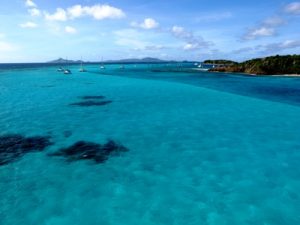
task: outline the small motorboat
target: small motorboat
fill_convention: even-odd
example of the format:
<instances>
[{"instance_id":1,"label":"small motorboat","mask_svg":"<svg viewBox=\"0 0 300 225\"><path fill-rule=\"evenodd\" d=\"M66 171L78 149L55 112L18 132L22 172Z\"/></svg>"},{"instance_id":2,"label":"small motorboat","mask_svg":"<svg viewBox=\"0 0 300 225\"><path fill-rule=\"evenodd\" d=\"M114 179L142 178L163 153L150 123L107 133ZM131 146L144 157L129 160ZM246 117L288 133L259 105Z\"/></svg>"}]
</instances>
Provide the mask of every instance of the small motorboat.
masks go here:
<instances>
[{"instance_id":1,"label":"small motorboat","mask_svg":"<svg viewBox=\"0 0 300 225\"><path fill-rule=\"evenodd\" d=\"M62 67L60 67L56 70L59 72L64 72L64 68Z\"/></svg>"}]
</instances>

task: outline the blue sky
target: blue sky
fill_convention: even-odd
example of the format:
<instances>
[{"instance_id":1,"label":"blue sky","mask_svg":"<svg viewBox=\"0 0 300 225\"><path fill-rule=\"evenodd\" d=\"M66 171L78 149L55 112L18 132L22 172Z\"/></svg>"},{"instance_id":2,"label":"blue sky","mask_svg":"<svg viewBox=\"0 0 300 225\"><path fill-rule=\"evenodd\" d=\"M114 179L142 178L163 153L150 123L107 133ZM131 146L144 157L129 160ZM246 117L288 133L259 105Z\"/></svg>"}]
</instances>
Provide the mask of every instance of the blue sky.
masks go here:
<instances>
[{"instance_id":1,"label":"blue sky","mask_svg":"<svg viewBox=\"0 0 300 225\"><path fill-rule=\"evenodd\" d=\"M264 1L258 0L247 1L239 0L216 1L200 0L175 0L171 1L153 0L113 0L109 1L83 0L66 0L62 1L48 0L13 0L2 2L0 13L0 62L43 62L62 57L72 59L80 59L98 61L102 58L110 59L156 57L164 59L189 60L219 59L223 58L241 61L246 59L277 54L300 54L300 1L268 0Z\"/></svg>"}]
</instances>

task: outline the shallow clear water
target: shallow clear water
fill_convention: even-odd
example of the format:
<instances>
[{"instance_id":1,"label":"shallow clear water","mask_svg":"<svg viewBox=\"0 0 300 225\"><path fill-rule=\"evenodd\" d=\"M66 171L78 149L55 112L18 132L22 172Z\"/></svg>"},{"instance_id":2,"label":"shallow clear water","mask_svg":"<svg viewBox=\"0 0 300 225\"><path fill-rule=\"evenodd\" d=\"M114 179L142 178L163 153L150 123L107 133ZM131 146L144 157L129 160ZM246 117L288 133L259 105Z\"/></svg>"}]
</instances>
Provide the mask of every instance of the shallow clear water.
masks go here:
<instances>
[{"instance_id":1,"label":"shallow clear water","mask_svg":"<svg viewBox=\"0 0 300 225\"><path fill-rule=\"evenodd\" d=\"M152 72L148 65L129 66L123 70L119 70L117 65L111 65L101 72L96 65L88 65L88 73L78 73L76 65L72 67L73 75L67 76L57 72L55 67L32 68L13 70L5 69L0 72L0 135L19 134L26 136L50 135L54 145L39 153L31 153L14 162L0 167L0 224L7 225L31 224L62 225L77 224L82 225L149 224L190 224L225 225L240 224L263 225L300 224L300 196L300 144L299 137L300 131L299 80L270 77L257 78L245 76L199 73ZM119 156L109 158L105 163L97 164L86 161L68 162L60 158L50 157L46 154L81 140L103 143L108 139L114 139L131 150ZM103 95L113 103L99 107L73 107L69 105L85 95Z\"/></svg>"}]
</instances>

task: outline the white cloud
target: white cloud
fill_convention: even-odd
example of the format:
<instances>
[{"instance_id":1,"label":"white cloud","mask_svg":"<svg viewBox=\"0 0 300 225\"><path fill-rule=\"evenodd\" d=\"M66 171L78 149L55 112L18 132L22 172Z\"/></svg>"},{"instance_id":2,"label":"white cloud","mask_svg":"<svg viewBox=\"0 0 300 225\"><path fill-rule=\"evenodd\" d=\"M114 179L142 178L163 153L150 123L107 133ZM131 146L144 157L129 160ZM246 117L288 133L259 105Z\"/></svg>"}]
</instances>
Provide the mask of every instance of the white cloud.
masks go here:
<instances>
[{"instance_id":1,"label":"white cloud","mask_svg":"<svg viewBox=\"0 0 300 225\"><path fill-rule=\"evenodd\" d=\"M45 16L45 19L51 21L66 21L67 19L67 14L65 10L61 8L57 8L55 13L51 14L47 13L49 12L44 12Z\"/></svg>"},{"instance_id":2,"label":"white cloud","mask_svg":"<svg viewBox=\"0 0 300 225\"><path fill-rule=\"evenodd\" d=\"M300 2L294 2L289 4L284 8L286 9L284 9L286 13L295 14L300 14Z\"/></svg>"},{"instance_id":3,"label":"white cloud","mask_svg":"<svg viewBox=\"0 0 300 225\"><path fill-rule=\"evenodd\" d=\"M1 33L0 34L0 39L4 38L5 36L5 34Z\"/></svg>"},{"instance_id":4,"label":"white cloud","mask_svg":"<svg viewBox=\"0 0 300 225\"><path fill-rule=\"evenodd\" d=\"M276 35L279 27L287 24L287 21L284 15L285 14L275 14L275 15L259 22L256 26L249 29L248 30L242 38L244 40L252 40L263 37L268 37ZM300 2L295 2L286 6L285 8L285 12L296 13L298 9L299 13L300 13Z\"/></svg>"},{"instance_id":5,"label":"white cloud","mask_svg":"<svg viewBox=\"0 0 300 225\"><path fill-rule=\"evenodd\" d=\"M68 26L65 27L65 32L71 34L76 34L77 32L77 31L74 27Z\"/></svg>"},{"instance_id":6,"label":"white cloud","mask_svg":"<svg viewBox=\"0 0 300 225\"><path fill-rule=\"evenodd\" d=\"M261 54L277 54L285 50L291 49L300 48L300 41L298 40L288 40L281 42L273 43L262 45L258 45L252 48L253 53L254 52L257 52Z\"/></svg>"},{"instance_id":7,"label":"white cloud","mask_svg":"<svg viewBox=\"0 0 300 225\"><path fill-rule=\"evenodd\" d=\"M253 28L248 30L244 36L243 35L242 39L247 40L253 40L258 38L265 37L273 36L277 34L278 27L288 24L287 23L286 15L282 14L280 15L275 15L260 22L257 26ZM300 15L300 2L293 2L289 4L288 4L284 7L284 11L288 14Z\"/></svg>"},{"instance_id":8,"label":"white cloud","mask_svg":"<svg viewBox=\"0 0 300 225\"><path fill-rule=\"evenodd\" d=\"M299 47L300 45L300 41L296 40L298 41L294 40L287 40L285 41L279 45L281 48L290 48Z\"/></svg>"},{"instance_id":9,"label":"white cloud","mask_svg":"<svg viewBox=\"0 0 300 225\"><path fill-rule=\"evenodd\" d=\"M100 4L89 7L85 7L83 8L85 13L88 15L92 16L96 19L98 20L107 19L116 19L123 18L125 17L125 13L120 9L107 5L98 5Z\"/></svg>"},{"instance_id":10,"label":"white cloud","mask_svg":"<svg viewBox=\"0 0 300 225\"><path fill-rule=\"evenodd\" d=\"M154 29L159 27L159 23L155 20L152 18L147 18L141 23L133 22L132 21L131 26L140 28L145 29Z\"/></svg>"},{"instance_id":11,"label":"white cloud","mask_svg":"<svg viewBox=\"0 0 300 225\"><path fill-rule=\"evenodd\" d=\"M29 9L28 11L31 16L40 16L41 14L40 10L36 8L31 8L33 9Z\"/></svg>"},{"instance_id":12,"label":"white cloud","mask_svg":"<svg viewBox=\"0 0 300 225\"><path fill-rule=\"evenodd\" d=\"M177 35L178 35L184 32L184 28L179 26L173 26L172 28L172 32Z\"/></svg>"},{"instance_id":13,"label":"white cloud","mask_svg":"<svg viewBox=\"0 0 300 225\"><path fill-rule=\"evenodd\" d=\"M282 51L286 49L291 49L300 47L300 41L298 40L286 40L286 41L278 43L276 43L260 46L257 48L262 48L264 52L277 52Z\"/></svg>"},{"instance_id":14,"label":"white cloud","mask_svg":"<svg viewBox=\"0 0 300 225\"><path fill-rule=\"evenodd\" d=\"M84 16L88 16L92 17L97 20L110 19L118 19L122 18L126 16L124 12L120 9L111 6L106 4L104 5L96 4L98 5L88 6L75 5L66 9L58 8L55 13L51 14L47 12L44 13L47 20L58 21L66 21L66 20L79 18Z\"/></svg>"},{"instance_id":15,"label":"white cloud","mask_svg":"<svg viewBox=\"0 0 300 225\"><path fill-rule=\"evenodd\" d=\"M150 52L156 51L160 51L168 48L168 47L161 45L157 45L153 44L155 45L148 43L144 43L144 46L142 47L136 47L132 50L139 51L152 51ZM148 44L150 45L147 45Z\"/></svg>"},{"instance_id":16,"label":"white cloud","mask_svg":"<svg viewBox=\"0 0 300 225\"><path fill-rule=\"evenodd\" d=\"M153 19L151 18L146 18L142 24L141 25L142 28L147 29L153 29L158 27L159 25L160 24Z\"/></svg>"},{"instance_id":17,"label":"white cloud","mask_svg":"<svg viewBox=\"0 0 300 225\"><path fill-rule=\"evenodd\" d=\"M36 28L38 25L35 23L31 22L28 22L20 24L20 27L25 28Z\"/></svg>"},{"instance_id":18,"label":"white cloud","mask_svg":"<svg viewBox=\"0 0 300 225\"><path fill-rule=\"evenodd\" d=\"M247 40L252 40L262 37L272 36L276 33L274 28L270 27L261 27L257 28L250 30L244 35L244 39Z\"/></svg>"},{"instance_id":19,"label":"white cloud","mask_svg":"<svg viewBox=\"0 0 300 225\"><path fill-rule=\"evenodd\" d=\"M37 5L31 0L26 0L25 3L26 6L29 7L37 7Z\"/></svg>"},{"instance_id":20,"label":"white cloud","mask_svg":"<svg viewBox=\"0 0 300 225\"><path fill-rule=\"evenodd\" d=\"M198 50L203 48L207 48L212 45L212 43L204 40L200 35L196 36L193 32L187 31L186 32L185 28L178 26L173 26L171 29L171 34L178 39L183 40L185 43L183 47L184 50Z\"/></svg>"},{"instance_id":21,"label":"white cloud","mask_svg":"<svg viewBox=\"0 0 300 225\"><path fill-rule=\"evenodd\" d=\"M263 24L266 26L270 27L274 27L282 25L283 25L287 22L284 19L278 16L274 16L274 17L267 18L267 19L263 21Z\"/></svg>"},{"instance_id":22,"label":"white cloud","mask_svg":"<svg viewBox=\"0 0 300 225\"><path fill-rule=\"evenodd\" d=\"M193 44L191 43L187 43L189 44L185 44L183 48L185 50L196 50L200 48L200 47L197 43Z\"/></svg>"},{"instance_id":23,"label":"white cloud","mask_svg":"<svg viewBox=\"0 0 300 225\"><path fill-rule=\"evenodd\" d=\"M251 32L250 35L254 37L263 36L270 36L274 35L275 30L272 28L263 27L256 29Z\"/></svg>"},{"instance_id":24,"label":"white cloud","mask_svg":"<svg viewBox=\"0 0 300 225\"><path fill-rule=\"evenodd\" d=\"M84 8L80 5L75 5L67 9L68 15L69 15L71 19L77 18L82 16L86 13L85 12Z\"/></svg>"}]
</instances>

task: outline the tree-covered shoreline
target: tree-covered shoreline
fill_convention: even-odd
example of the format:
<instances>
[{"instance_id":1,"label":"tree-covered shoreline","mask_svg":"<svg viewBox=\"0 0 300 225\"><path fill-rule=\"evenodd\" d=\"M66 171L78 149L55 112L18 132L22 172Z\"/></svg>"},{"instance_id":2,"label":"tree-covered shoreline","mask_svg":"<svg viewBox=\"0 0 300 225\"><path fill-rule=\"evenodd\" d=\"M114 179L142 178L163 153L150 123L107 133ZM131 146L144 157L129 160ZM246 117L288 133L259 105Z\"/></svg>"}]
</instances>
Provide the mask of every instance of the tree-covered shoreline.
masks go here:
<instances>
[{"instance_id":1,"label":"tree-covered shoreline","mask_svg":"<svg viewBox=\"0 0 300 225\"><path fill-rule=\"evenodd\" d=\"M233 72L253 74L260 75L268 75L291 74L300 74L300 55L287 55L283 56L275 55L277 56L272 56L264 58L258 58L250 60L240 63L235 63L218 66L215 68L213 68L209 71L218 72Z\"/></svg>"}]
</instances>

